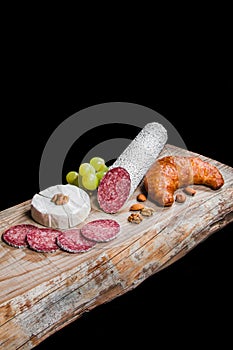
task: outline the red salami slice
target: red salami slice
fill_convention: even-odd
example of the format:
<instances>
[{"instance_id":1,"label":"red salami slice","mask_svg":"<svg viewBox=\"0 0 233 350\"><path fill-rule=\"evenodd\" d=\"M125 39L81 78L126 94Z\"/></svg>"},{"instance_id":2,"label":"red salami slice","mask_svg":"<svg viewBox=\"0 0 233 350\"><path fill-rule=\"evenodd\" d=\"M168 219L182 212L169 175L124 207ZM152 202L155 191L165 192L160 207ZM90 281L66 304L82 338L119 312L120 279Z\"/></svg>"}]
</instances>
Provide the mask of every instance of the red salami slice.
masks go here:
<instances>
[{"instance_id":1,"label":"red salami slice","mask_svg":"<svg viewBox=\"0 0 233 350\"><path fill-rule=\"evenodd\" d=\"M88 240L84 237L81 234L80 229L70 229L60 233L57 238L57 243L59 247L66 251L73 253L76 253L85 252L91 249L96 243L93 241Z\"/></svg>"},{"instance_id":2,"label":"red salami slice","mask_svg":"<svg viewBox=\"0 0 233 350\"><path fill-rule=\"evenodd\" d=\"M6 230L2 235L2 239L8 244L14 247L19 248L23 248L28 246L28 244L26 238L27 234L30 232L32 232L37 229L37 227L33 225L29 224L17 224L19 225L15 225Z\"/></svg>"},{"instance_id":3,"label":"red salami slice","mask_svg":"<svg viewBox=\"0 0 233 350\"><path fill-rule=\"evenodd\" d=\"M124 168L120 167L115 167L117 168L110 169L105 175L102 179L98 187L97 196L98 202L101 209L108 213L117 213L124 204L128 198L130 192L131 186L131 182L129 173Z\"/></svg>"},{"instance_id":4,"label":"red salami slice","mask_svg":"<svg viewBox=\"0 0 233 350\"><path fill-rule=\"evenodd\" d=\"M94 220L89 222L82 227L81 230L81 234L87 239L97 242L106 242L116 238L116 237L120 231L120 226L118 222L114 220L110 219L97 219L99 220Z\"/></svg>"},{"instance_id":5,"label":"red salami slice","mask_svg":"<svg viewBox=\"0 0 233 350\"><path fill-rule=\"evenodd\" d=\"M27 239L28 244L30 248L38 252L53 252L59 249L59 247L57 244L57 237L60 233L61 231L55 229L47 228L38 228L35 230L33 230L28 233L26 237Z\"/></svg>"}]
</instances>

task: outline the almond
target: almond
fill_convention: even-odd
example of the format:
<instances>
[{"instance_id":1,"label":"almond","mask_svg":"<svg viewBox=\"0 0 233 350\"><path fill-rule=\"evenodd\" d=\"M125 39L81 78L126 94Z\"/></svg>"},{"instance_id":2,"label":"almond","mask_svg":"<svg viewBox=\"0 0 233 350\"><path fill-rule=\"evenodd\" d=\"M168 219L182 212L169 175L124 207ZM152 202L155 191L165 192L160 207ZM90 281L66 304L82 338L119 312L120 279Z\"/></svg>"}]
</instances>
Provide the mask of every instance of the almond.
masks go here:
<instances>
[{"instance_id":1,"label":"almond","mask_svg":"<svg viewBox=\"0 0 233 350\"><path fill-rule=\"evenodd\" d=\"M147 197L142 193L140 193L139 195L138 193L137 199L139 202L143 202L146 201Z\"/></svg>"},{"instance_id":2,"label":"almond","mask_svg":"<svg viewBox=\"0 0 233 350\"><path fill-rule=\"evenodd\" d=\"M185 186L184 191L187 195L194 196L196 194L196 190L195 190L191 187L186 187Z\"/></svg>"},{"instance_id":3,"label":"almond","mask_svg":"<svg viewBox=\"0 0 233 350\"><path fill-rule=\"evenodd\" d=\"M144 205L139 203L137 203L133 204L130 208L130 211L138 211L143 209L144 207Z\"/></svg>"}]
</instances>

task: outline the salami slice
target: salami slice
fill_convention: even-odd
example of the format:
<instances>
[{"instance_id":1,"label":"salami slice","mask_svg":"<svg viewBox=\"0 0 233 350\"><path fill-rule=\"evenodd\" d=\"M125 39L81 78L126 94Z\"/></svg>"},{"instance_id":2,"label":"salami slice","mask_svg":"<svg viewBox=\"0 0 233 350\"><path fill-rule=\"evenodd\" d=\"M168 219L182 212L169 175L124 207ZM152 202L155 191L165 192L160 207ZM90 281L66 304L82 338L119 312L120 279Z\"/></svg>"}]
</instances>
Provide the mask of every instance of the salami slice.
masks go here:
<instances>
[{"instance_id":1,"label":"salami slice","mask_svg":"<svg viewBox=\"0 0 233 350\"><path fill-rule=\"evenodd\" d=\"M120 226L118 222L112 219L98 219L96 220L90 221L81 228L81 234L87 239L97 242L106 242L116 238L120 231Z\"/></svg>"},{"instance_id":2,"label":"salami slice","mask_svg":"<svg viewBox=\"0 0 233 350\"><path fill-rule=\"evenodd\" d=\"M15 225L6 230L2 235L2 239L8 244L14 247L19 248L23 248L28 246L28 241L27 243L26 237L28 233L32 232L37 229L37 227L33 225L29 224L17 224L19 225Z\"/></svg>"},{"instance_id":3,"label":"salami slice","mask_svg":"<svg viewBox=\"0 0 233 350\"><path fill-rule=\"evenodd\" d=\"M72 253L76 253L85 252L91 249L96 243L93 241L88 240L83 236L81 234L80 229L70 229L60 233L57 238L57 243L60 248L64 250Z\"/></svg>"},{"instance_id":4,"label":"salami slice","mask_svg":"<svg viewBox=\"0 0 233 350\"><path fill-rule=\"evenodd\" d=\"M98 190L97 194L98 198L98 202L101 209L107 213L114 213L118 212L123 205L127 199L129 195L131 187L131 182L129 173L124 168L120 167L116 167L109 170L103 178L98 186Z\"/></svg>"},{"instance_id":5,"label":"salami slice","mask_svg":"<svg viewBox=\"0 0 233 350\"><path fill-rule=\"evenodd\" d=\"M38 252L53 252L59 249L59 247L57 244L57 237L60 233L61 231L55 229L49 228L37 228L36 230L32 230L28 232L26 237L29 247L34 250Z\"/></svg>"}]
</instances>

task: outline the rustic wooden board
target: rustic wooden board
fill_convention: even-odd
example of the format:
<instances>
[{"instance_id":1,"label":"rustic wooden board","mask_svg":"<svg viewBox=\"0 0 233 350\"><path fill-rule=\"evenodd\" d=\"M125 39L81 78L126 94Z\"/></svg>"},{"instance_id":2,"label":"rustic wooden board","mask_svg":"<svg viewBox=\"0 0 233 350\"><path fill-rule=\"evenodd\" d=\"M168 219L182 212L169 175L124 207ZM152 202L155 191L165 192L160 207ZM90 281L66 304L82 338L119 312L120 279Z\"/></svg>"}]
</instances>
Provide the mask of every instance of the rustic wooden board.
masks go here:
<instances>
[{"instance_id":1,"label":"rustic wooden board","mask_svg":"<svg viewBox=\"0 0 233 350\"><path fill-rule=\"evenodd\" d=\"M1 240L0 245L0 349L31 349L37 345L43 340L63 327L78 318L84 313L135 288L147 278L179 259L212 234L233 220L233 168L198 154L202 159L207 160L218 167L224 176L225 184L220 190L215 191L203 186L194 186L198 193L193 197L188 197L185 203L175 203L169 208L161 208L148 201L144 204L155 209L154 215L145 219L138 225L127 222L129 214L128 208L133 203L140 188L131 196L127 208L117 214L106 214L101 212L96 204L96 199L92 198L92 211L86 221L103 217L116 219L121 225L121 234L114 240L107 243L99 243L89 252L77 254L72 254L61 251L47 254L35 252L27 248L21 249L10 247ZM0 234L12 225L22 223L34 223L30 216L30 200L0 212ZM160 156L171 154L188 155L195 155L192 152L167 144Z\"/></svg>"}]
</instances>

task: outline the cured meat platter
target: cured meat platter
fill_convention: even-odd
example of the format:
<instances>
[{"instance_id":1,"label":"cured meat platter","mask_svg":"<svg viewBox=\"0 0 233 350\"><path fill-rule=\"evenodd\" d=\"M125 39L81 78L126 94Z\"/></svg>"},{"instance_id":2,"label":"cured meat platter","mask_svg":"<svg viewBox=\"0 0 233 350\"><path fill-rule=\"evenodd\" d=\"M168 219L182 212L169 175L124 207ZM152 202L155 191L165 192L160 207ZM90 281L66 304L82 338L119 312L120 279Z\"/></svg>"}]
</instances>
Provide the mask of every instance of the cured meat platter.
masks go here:
<instances>
[{"instance_id":1,"label":"cured meat platter","mask_svg":"<svg viewBox=\"0 0 233 350\"><path fill-rule=\"evenodd\" d=\"M171 207L161 207L149 199L145 201L146 206L153 209L153 215L146 217L138 224L127 221L130 214L129 208L135 203L137 195L141 192L141 185L132 193L125 207L117 213L105 213L98 206L95 194L91 197L91 212L81 225L93 220L104 219L113 219L120 224L120 231L116 238L108 242L97 243L88 251L81 253L71 253L60 249L51 253L40 253L28 248L16 248L8 245L1 239L0 244L0 349L31 349L66 325L77 319L85 312L126 293L135 288L150 276L178 260L215 232L233 221L233 168L212 159L172 145L166 144L159 156L173 155L190 156L196 156L218 167L224 178L224 185L219 189L214 191L206 186L194 185L196 192L195 196L188 196L184 203L175 202ZM2 211L0 215L0 235L13 225L26 224L41 225L35 222L31 216L31 198L29 200Z\"/></svg>"}]
</instances>

